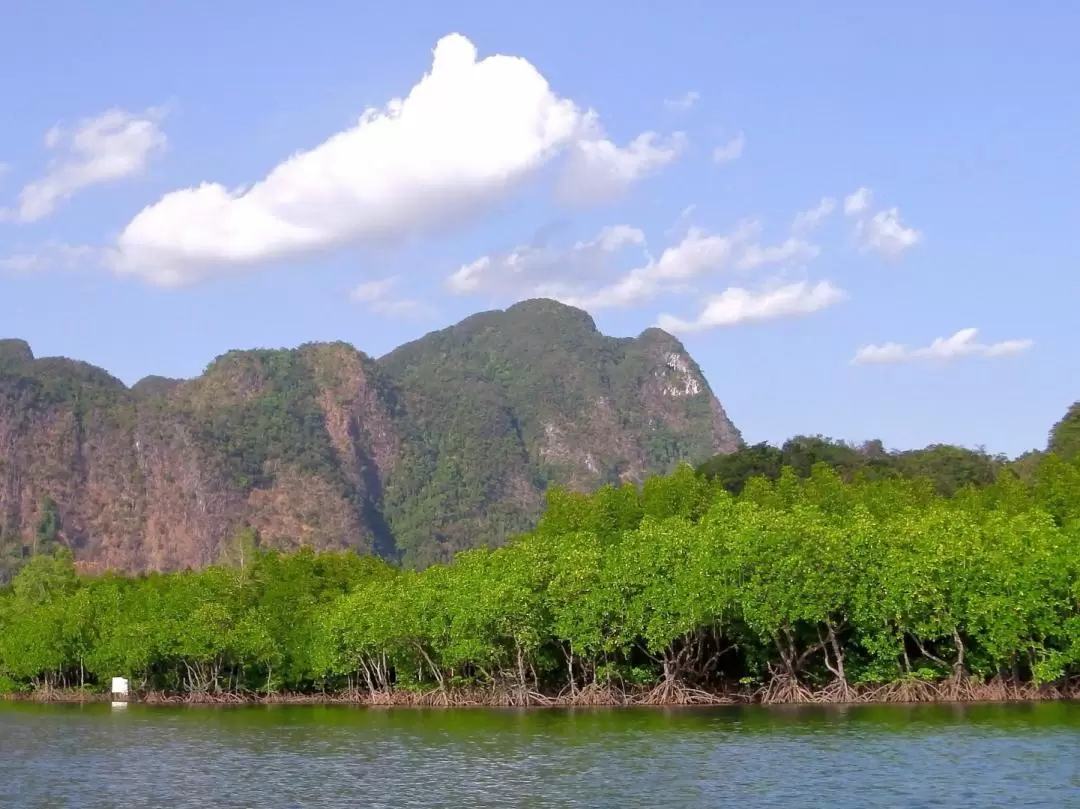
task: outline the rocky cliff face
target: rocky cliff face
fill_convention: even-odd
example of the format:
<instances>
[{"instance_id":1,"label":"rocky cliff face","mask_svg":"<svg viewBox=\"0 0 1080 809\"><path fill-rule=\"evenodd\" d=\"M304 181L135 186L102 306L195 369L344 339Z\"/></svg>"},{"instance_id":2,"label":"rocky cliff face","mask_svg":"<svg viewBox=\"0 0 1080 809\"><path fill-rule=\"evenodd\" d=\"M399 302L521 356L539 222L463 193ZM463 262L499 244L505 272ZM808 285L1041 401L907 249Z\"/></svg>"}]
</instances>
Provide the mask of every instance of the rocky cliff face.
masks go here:
<instances>
[{"instance_id":1,"label":"rocky cliff face","mask_svg":"<svg viewBox=\"0 0 1080 809\"><path fill-rule=\"evenodd\" d=\"M676 339L654 328L631 340L603 337L586 313L548 301L530 301L501 312L482 313L375 360L344 344L306 345L294 350L229 352L190 382L150 377L129 389L101 369L62 358L37 359L21 340L0 341L0 554L8 563L59 543L70 546L85 569L170 570L212 564L245 525L258 529L262 543L276 547L354 548L424 564L444 559L459 549L502 540L536 521L545 488L557 483L585 490L666 471L681 460L696 461L740 447L741 440L695 363Z\"/></svg>"}]
</instances>

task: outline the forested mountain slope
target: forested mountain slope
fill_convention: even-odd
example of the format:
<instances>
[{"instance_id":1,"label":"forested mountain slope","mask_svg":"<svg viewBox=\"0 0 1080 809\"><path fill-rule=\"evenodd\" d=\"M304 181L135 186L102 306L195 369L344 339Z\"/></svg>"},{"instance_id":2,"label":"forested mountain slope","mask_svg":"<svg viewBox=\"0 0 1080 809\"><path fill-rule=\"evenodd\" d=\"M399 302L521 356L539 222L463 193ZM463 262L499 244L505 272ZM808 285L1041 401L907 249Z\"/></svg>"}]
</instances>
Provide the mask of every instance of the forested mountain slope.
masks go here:
<instances>
[{"instance_id":1,"label":"forested mountain slope","mask_svg":"<svg viewBox=\"0 0 1080 809\"><path fill-rule=\"evenodd\" d=\"M551 301L537 300L481 314L413 342L376 361L346 343L308 344L295 349L234 351L215 359L199 378L183 381L150 376L130 388L99 368L64 358L35 359L30 346L20 340L0 340L0 578L30 555L68 545L84 570L173 570L215 563L243 529L255 529L265 547L353 548L420 565L447 559L458 549L499 542L536 522L546 488L553 483L588 491L608 482L632 481L740 448L743 442L694 362L675 338L655 328L628 340L602 336L587 313Z\"/></svg>"}]
</instances>

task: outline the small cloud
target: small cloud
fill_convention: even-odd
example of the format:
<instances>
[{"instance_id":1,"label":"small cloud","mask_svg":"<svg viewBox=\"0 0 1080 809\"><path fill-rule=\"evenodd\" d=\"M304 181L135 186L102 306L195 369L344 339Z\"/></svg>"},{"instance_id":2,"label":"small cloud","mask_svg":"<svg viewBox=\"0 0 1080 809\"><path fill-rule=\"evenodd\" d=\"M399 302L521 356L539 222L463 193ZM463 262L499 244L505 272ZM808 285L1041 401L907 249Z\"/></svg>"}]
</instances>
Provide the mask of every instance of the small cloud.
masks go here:
<instances>
[{"instance_id":1,"label":"small cloud","mask_svg":"<svg viewBox=\"0 0 1080 809\"><path fill-rule=\"evenodd\" d=\"M743 153L745 145L745 138L742 132L726 143L716 147L713 152L713 161L717 163L721 163L733 161L741 157Z\"/></svg>"},{"instance_id":2,"label":"small cloud","mask_svg":"<svg viewBox=\"0 0 1080 809\"><path fill-rule=\"evenodd\" d=\"M531 296L562 288L567 284L579 283L602 270L611 256L627 247L645 247L645 236L641 230L627 225L615 225L604 228L591 240L577 243L569 248L556 248L543 245L521 245L505 253L483 256L461 267L446 279L445 287L454 294L488 293Z\"/></svg>"},{"instance_id":3,"label":"small cloud","mask_svg":"<svg viewBox=\"0 0 1080 809\"><path fill-rule=\"evenodd\" d=\"M923 362L943 364L963 357L976 356L988 358L999 358L1018 355L1029 350L1035 343L1029 339L1008 340L990 344L982 344L977 341L977 328L965 328L948 337L939 337L928 346L916 348L897 343L873 344L860 347L852 360L852 364L890 364Z\"/></svg>"},{"instance_id":4,"label":"small cloud","mask_svg":"<svg viewBox=\"0 0 1080 809\"><path fill-rule=\"evenodd\" d=\"M806 233L819 227L834 211L837 203L833 197L823 197L816 207L796 214L791 227L793 233Z\"/></svg>"},{"instance_id":5,"label":"small cloud","mask_svg":"<svg viewBox=\"0 0 1080 809\"><path fill-rule=\"evenodd\" d=\"M355 302L368 303L383 299L389 294L396 284L397 277L389 277L384 279L361 283L359 284L350 291L350 299Z\"/></svg>"},{"instance_id":6,"label":"small cloud","mask_svg":"<svg viewBox=\"0 0 1080 809\"><path fill-rule=\"evenodd\" d=\"M861 252L874 251L891 260L898 260L904 252L920 243L923 235L919 230L903 225L898 207L881 210L871 216L870 211L873 200L873 194L869 188L861 187L844 199L844 211L847 216L859 218L855 230L855 238Z\"/></svg>"},{"instance_id":7,"label":"small cloud","mask_svg":"<svg viewBox=\"0 0 1080 809\"><path fill-rule=\"evenodd\" d=\"M432 310L429 305L416 299L400 298L392 298L391 294L397 286L399 279L396 275L382 279L358 284L349 293L350 300L363 306L371 313L386 316L417 316L429 314Z\"/></svg>"},{"instance_id":8,"label":"small cloud","mask_svg":"<svg viewBox=\"0 0 1080 809\"><path fill-rule=\"evenodd\" d=\"M826 280L813 284L802 281L754 292L743 288L730 288L709 300L696 318L687 321L664 313L658 318L658 327L676 333L687 333L754 322L761 322L809 314L832 306L847 298L845 293Z\"/></svg>"},{"instance_id":9,"label":"small cloud","mask_svg":"<svg viewBox=\"0 0 1080 809\"><path fill-rule=\"evenodd\" d=\"M674 99L668 99L664 101L665 106L670 110L680 112L684 112L690 109L699 100L700 96L698 92L694 91L688 91L683 95Z\"/></svg>"},{"instance_id":10,"label":"small cloud","mask_svg":"<svg viewBox=\"0 0 1080 809\"><path fill-rule=\"evenodd\" d=\"M752 270L764 265L793 264L791 263L803 264L817 257L820 253L820 248L801 239L793 237L778 245L764 247L758 244L748 245L736 264L738 270Z\"/></svg>"},{"instance_id":11,"label":"small cloud","mask_svg":"<svg viewBox=\"0 0 1080 809\"><path fill-rule=\"evenodd\" d=\"M874 250L889 259L896 260L908 249L920 243L922 236L921 232L914 228L903 226L897 207L880 211L868 220L861 221L857 227L856 236L863 251Z\"/></svg>"},{"instance_id":12,"label":"small cloud","mask_svg":"<svg viewBox=\"0 0 1080 809\"><path fill-rule=\"evenodd\" d=\"M64 154L53 161L44 176L26 185L20 193L17 208L6 213L8 218L25 223L37 221L51 214L61 202L90 187L116 181L140 174L145 170L151 157L165 148L166 138L158 126L164 112L160 109L151 109L137 114L118 109L112 109L95 118L83 120L72 132L55 125L45 134L45 146L51 150L63 150Z\"/></svg>"},{"instance_id":13,"label":"small cloud","mask_svg":"<svg viewBox=\"0 0 1080 809\"><path fill-rule=\"evenodd\" d=\"M568 162L560 178L556 192L561 202L573 205L594 205L612 200L622 195L634 184L673 162L684 152L687 142L684 134L677 132L665 139L654 132L647 132L638 136L625 147L620 147L611 141L603 138L579 141L573 148Z\"/></svg>"},{"instance_id":14,"label":"small cloud","mask_svg":"<svg viewBox=\"0 0 1080 809\"><path fill-rule=\"evenodd\" d=\"M846 197L844 201L844 211L845 215L850 216L858 215L869 208L872 202L872 192L869 188L861 187L854 192Z\"/></svg>"},{"instance_id":15,"label":"small cloud","mask_svg":"<svg viewBox=\"0 0 1080 809\"><path fill-rule=\"evenodd\" d=\"M95 247L84 245L72 245L52 242L35 251L19 252L0 258L0 271L19 274L35 273L58 269L71 270L104 262L107 258L108 251Z\"/></svg>"}]
</instances>

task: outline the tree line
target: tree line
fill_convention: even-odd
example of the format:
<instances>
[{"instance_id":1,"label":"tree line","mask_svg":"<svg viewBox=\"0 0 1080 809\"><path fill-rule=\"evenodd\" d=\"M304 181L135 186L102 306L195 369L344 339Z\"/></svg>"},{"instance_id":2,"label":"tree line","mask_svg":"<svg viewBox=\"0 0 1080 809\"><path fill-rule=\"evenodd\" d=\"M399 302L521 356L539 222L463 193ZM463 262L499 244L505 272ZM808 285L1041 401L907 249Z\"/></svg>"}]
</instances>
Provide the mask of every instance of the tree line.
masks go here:
<instances>
[{"instance_id":1,"label":"tree line","mask_svg":"<svg viewBox=\"0 0 1080 809\"><path fill-rule=\"evenodd\" d=\"M636 486L606 487L588 496L554 488L537 528L498 548L463 551L449 564L408 571L353 553L280 553L260 547L255 531L241 533L216 567L170 574L79 576L68 549L32 558L0 594L0 691L46 695L62 690L103 691L112 676L127 675L138 692L196 699L336 698L371 702L443 704L476 701L498 704L670 703L734 698L772 701L966 698L1074 693L1080 672L1080 460L1046 452L1021 476L1006 464L987 482L969 482L946 494L932 479L839 469L819 460L801 469L789 463L734 479L727 472L686 467Z\"/></svg>"}]
</instances>

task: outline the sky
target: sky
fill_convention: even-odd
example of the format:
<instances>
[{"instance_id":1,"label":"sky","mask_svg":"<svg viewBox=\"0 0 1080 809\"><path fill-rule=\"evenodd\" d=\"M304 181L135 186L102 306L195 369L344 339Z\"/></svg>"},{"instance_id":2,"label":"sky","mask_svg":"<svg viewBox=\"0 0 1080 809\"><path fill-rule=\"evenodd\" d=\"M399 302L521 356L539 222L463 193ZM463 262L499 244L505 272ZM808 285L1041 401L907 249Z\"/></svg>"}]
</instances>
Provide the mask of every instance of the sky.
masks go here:
<instances>
[{"instance_id":1,"label":"sky","mask_svg":"<svg viewBox=\"0 0 1080 809\"><path fill-rule=\"evenodd\" d=\"M656 324L679 336L747 441L781 442L793 434L818 434L906 449L944 441L1014 455L1045 445L1047 430L1078 397L1080 178L1080 6L1050 0L883 4L784 2L528 2L260 3L6 0L0 41L0 335L27 339L38 356L66 355L100 365L129 384L150 373L191 378L225 350L342 339L375 356L475 312L548 296L588 310L604 333L631 337Z\"/></svg>"}]
</instances>

